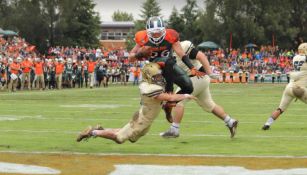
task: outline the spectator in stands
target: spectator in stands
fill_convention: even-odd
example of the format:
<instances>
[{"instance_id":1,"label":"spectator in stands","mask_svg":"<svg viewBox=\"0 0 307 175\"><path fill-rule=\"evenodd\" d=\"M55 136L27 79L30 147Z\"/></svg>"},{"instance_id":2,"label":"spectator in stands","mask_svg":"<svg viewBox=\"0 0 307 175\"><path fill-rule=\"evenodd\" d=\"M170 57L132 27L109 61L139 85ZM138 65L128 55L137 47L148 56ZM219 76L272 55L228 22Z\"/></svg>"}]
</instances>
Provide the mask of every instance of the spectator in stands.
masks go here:
<instances>
[{"instance_id":1,"label":"spectator in stands","mask_svg":"<svg viewBox=\"0 0 307 175\"><path fill-rule=\"evenodd\" d=\"M87 63L88 72L90 83L89 81L90 87L90 88L94 88L93 87L95 83L95 69L97 62L94 61L93 58L89 58L89 61Z\"/></svg>"},{"instance_id":2,"label":"spectator in stands","mask_svg":"<svg viewBox=\"0 0 307 175\"><path fill-rule=\"evenodd\" d=\"M21 63L22 74L23 74L21 81L21 90L23 90L25 85L26 82L27 84L28 90L31 90L31 80L30 73L33 66L33 63L30 61L28 56L27 55Z\"/></svg>"},{"instance_id":3,"label":"spectator in stands","mask_svg":"<svg viewBox=\"0 0 307 175\"><path fill-rule=\"evenodd\" d=\"M138 85L139 84L139 80L141 72L141 70L140 65L137 65L133 72L134 78L133 85Z\"/></svg>"},{"instance_id":4,"label":"spectator in stands","mask_svg":"<svg viewBox=\"0 0 307 175\"><path fill-rule=\"evenodd\" d=\"M56 77L55 75L56 79L57 89L62 89L62 77L63 79L62 75L64 71L64 67L63 58L59 58L57 62L55 62L55 67Z\"/></svg>"},{"instance_id":5,"label":"spectator in stands","mask_svg":"<svg viewBox=\"0 0 307 175\"><path fill-rule=\"evenodd\" d=\"M10 73L10 80L8 88L8 91L11 92L11 91L16 92L16 89L18 81L19 72L21 69L20 65L17 60L17 58L14 58L12 63L9 66L11 75Z\"/></svg>"},{"instance_id":6,"label":"spectator in stands","mask_svg":"<svg viewBox=\"0 0 307 175\"><path fill-rule=\"evenodd\" d=\"M46 89L45 88L44 76L43 71L44 64L42 60L40 59L42 58L37 57L35 60L34 64L35 74L36 88L42 90Z\"/></svg>"}]
</instances>

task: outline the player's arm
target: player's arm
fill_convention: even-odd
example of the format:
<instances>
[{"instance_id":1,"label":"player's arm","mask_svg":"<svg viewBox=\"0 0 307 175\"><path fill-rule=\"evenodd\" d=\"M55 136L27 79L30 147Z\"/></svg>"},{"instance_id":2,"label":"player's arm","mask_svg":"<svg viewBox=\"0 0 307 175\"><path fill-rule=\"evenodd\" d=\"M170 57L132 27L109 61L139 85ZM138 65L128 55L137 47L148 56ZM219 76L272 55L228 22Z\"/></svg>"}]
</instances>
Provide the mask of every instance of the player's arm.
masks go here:
<instances>
[{"instance_id":1,"label":"player's arm","mask_svg":"<svg viewBox=\"0 0 307 175\"><path fill-rule=\"evenodd\" d=\"M166 93L162 93L154 97L156 99L162 101L180 101L186 99L194 99L194 100L197 98L192 95L188 94L176 94Z\"/></svg>"},{"instance_id":2,"label":"player's arm","mask_svg":"<svg viewBox=\"0 0 307 175\"><path fill-rule=\"evenodd\" d=\"M207 57L203 52L199 51L198 50L196 57L197 60L200 61L200 62L208 75L212 74L212 71L210 67L210 64Z\"/></svg>"},{"instance_id":3,"label":"player's arm","mask_svg":"<svg viewBox=\"0 0 307 175\"><path fill-rule=\"evenodd\" d=\"M130 52L128 58L130 62L135 62L137 60L136 56L137 52L140 48L141 46L137 44L136 44Z\"/></svg>"},{"instance_id":4,"label":"player's arm","mask_svg":"<svg viewBox=\"0 0 307 175\"><path fill-rule=\"evenodd\" d=\"M179 41L177 41L173 43L172 48L175 52L182 60L185 65L191 70L191 74L194 75L198 76L196 77L201 77L205 75L204 73L197 70L196 69L191 62L189 58L185 53L181 46Z\"/></svg>"}]
</instances>

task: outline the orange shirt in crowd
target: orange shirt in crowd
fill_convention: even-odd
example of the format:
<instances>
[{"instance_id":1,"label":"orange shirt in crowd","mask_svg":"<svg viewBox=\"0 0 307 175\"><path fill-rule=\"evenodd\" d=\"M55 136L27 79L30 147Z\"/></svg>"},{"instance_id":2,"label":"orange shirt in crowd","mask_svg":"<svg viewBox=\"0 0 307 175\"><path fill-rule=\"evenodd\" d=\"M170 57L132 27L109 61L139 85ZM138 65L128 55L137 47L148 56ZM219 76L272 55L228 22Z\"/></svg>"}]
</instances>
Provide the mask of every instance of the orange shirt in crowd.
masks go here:
<instances>
[{"instance_id":1,"label":"orange shirt in crowd","mask_svg":"<svg viewBox=\"0 0 307 175\"><path fill-rule=\"evenodd\" d=\"M29 73L31 71L31 67L33 66L32 62L28 60L24 60L23 62L22 60L21 67L22 69L23 67L23 73Z\"/></svg>"},{"instance_id":2,"label":"orange shirt in crowd","mask_svg":"<svg viewBox=\"0 0 307 175\"><path fill-rule=\"evenodd\" d=\"M63 73L64 69L64 64L62 63L55 63L55 66L56 74L60 74Z\"/></svg>"},{"instance_id":3,"label":"orange shirt in crowd","mask_svg":"<svg viewBox=\"0 0 307 175\"><path fill-rule=\"evenodd\" d=\"M90 61L86 64L88 64L88 71L89 73L93 73L95 68L96 62Z\"/></svg>"},{"instance_id":4,"label":"orange shirt in crowd","mask_svg":"<svg viewBox=\"0 0 307 175\"><path fill-rule=\"evenodd\" d=\"M43 62L38 62L34 63L35 70L35 74L38 75L42 75L43 73Z\"/></svg>"},{"instance_id":5,"label":"orange shirt in crowd","mask_svg":"<svg viewBox=\"0 0 307 175\"><path fill-rule=\"evenodd\" d=\"M134 70L133 75L134 73L134 77L139 77L141 72L141 71L140 67L138 67Z\"/></svg>"},{"instance_id":6,"label":"orange shirt in crowd","mask_svg":"<svg viewBox=\"0 0 307 175\"><path fill-rule=\"evenodd\" d=\"M20 64L15 62L14 62L10 64L11 73L16 74L18 74L18 72L20 69Z\"/></svg>"}]
</instances>

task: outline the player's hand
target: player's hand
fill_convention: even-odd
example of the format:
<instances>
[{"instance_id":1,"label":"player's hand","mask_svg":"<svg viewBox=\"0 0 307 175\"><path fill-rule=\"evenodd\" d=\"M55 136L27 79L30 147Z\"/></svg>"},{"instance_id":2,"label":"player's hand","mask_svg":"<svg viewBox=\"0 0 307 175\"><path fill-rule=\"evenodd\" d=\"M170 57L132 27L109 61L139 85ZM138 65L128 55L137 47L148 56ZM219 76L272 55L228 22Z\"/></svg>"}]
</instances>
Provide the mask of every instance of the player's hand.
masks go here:
<instances>
[{"instance_id":1,"label":"player's hand","mask_svg":"<svg viewBox=\"0 0 307 175\"><path fill-rule=\"evenodd\" d=\"M200 78L204 76L206 74L203 72L201 72L197 70L194 68L192 68L191 70L190 68L190 72L192 76L197 76L197 78Z\"/></svg>"},{"instance_id":2,"label":"player's hand","mask_svg":"<svg viewBox=\"0 0 307 175\"><path fill-rule=\"evenodd\" d=\"M190 94L184 94L184 95L186 99L196 100L198 99L194 96Z\"/></svg>"},{"instance_id":3,"label":"player's hand","mask_svg":"<svg viewBox=\"0 0 307 175\"><path fill-rule=\"evenodd\" d=\"M208 76L212 79L216 79L216 80L220 78L220 75L215 73L213 73Z\"/></svg>"},{"instance_id":4,"label":"player's hand","mask_svg":"<svg viewBox=\"0 0 307 175\"><path fill-rule=\"evenodd\" d=\"M151 47L149 46L144 46L140 47L138 51L135 55L135 58L139 60L143 58L147 58L151 57L152 53Z\"/></svg>"}]
</instances>

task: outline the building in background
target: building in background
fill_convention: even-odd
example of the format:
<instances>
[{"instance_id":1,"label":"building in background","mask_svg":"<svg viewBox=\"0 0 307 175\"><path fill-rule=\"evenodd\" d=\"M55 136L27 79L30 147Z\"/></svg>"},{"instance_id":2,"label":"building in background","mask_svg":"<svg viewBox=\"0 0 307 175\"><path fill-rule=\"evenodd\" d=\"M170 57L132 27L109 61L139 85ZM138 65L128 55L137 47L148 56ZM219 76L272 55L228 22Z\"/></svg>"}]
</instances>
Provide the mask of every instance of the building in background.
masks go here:
<instances>
[{"instance_id":1,"label":"building in background","mask_svg":"<svg viewBox=\"0 0 307 175\"><path fill-rule=\"evenodd\" d=\"M130 34L131 37L133 34L132 32L135 26L133 21L118 21L116 22L102 22L101 27L101 33L100 42L102 46L103 47L110 50L113 49L120 48L120 47L124 48L126 47L125 43L127 38Z\"/></svg>"}]
</instances>

